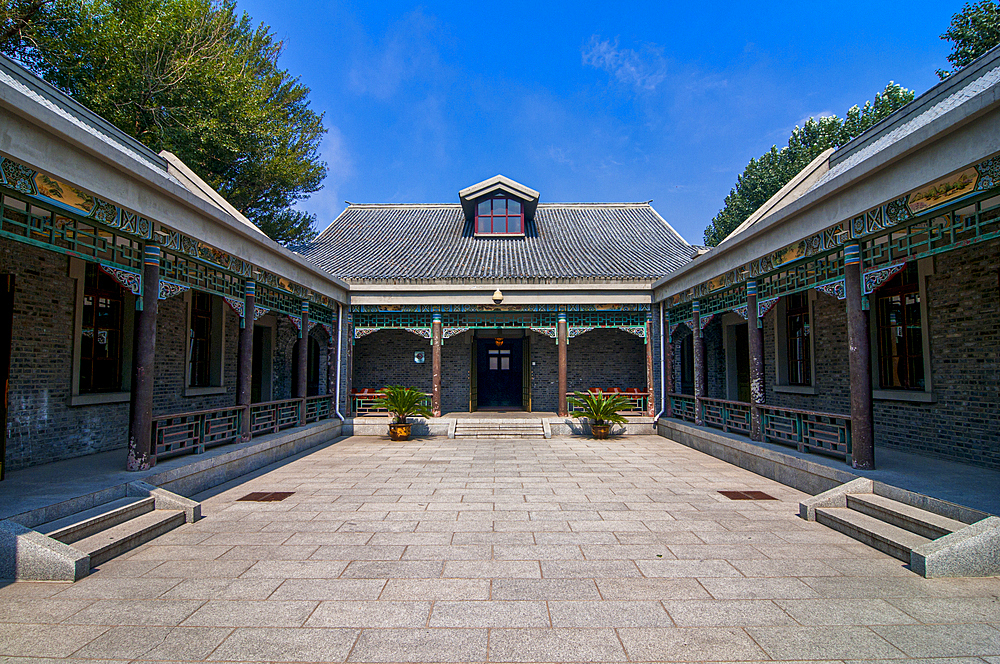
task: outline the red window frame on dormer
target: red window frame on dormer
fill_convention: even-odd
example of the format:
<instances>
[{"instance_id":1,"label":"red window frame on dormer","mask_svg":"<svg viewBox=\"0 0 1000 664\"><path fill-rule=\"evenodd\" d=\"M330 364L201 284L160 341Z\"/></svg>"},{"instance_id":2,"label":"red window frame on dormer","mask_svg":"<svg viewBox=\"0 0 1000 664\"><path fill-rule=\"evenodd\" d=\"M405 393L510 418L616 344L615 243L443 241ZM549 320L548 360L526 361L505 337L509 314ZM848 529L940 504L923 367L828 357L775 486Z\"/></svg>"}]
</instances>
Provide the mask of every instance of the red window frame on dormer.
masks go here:
<instances>
[{"instance_id":1,"label":"red window frame on dormer","mask_svg":"<svg viewBox=\"0 0 1000 664\"><path fill-rule=\"evenodd\" d=\"M496 196L479 201L476 206L475 235L491 235L524 236L524 206L520 200L503 196Z\"/></svg>"}]
</instances>

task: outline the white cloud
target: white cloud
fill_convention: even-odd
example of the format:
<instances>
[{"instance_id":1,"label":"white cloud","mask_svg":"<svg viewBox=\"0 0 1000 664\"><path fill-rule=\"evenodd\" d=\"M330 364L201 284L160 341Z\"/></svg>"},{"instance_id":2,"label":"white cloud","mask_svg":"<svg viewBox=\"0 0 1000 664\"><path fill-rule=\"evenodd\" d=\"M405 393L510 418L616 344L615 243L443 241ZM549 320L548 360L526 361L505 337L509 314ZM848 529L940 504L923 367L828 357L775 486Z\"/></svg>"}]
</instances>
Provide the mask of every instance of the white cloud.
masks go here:
<instances>
[{"instance_id":1,"label":"white cloud","mask_svg":"<svg viewBox=\"0 0 1000 664\"><path fill-rule=\"evenodd\" d=\"M651 45L644 45L641 52L631 49L619 48L618 40L611 41L595 35L591 37L589 45L582 50L582 63L606 71L622 83L641 91L652 91L665 80L667 64L661 48Z\"/></svg>"}]
</instances>

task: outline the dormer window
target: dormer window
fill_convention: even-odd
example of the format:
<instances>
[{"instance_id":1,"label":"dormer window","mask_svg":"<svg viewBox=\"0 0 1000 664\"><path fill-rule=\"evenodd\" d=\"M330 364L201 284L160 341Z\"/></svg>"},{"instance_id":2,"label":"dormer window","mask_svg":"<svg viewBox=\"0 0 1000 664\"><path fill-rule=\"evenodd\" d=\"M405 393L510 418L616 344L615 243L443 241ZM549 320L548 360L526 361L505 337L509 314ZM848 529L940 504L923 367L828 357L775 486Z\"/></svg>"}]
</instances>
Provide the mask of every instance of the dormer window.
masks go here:
<instances>
[{"instance_id":1,"label":"dormer window","mask_svg":"<svg viewBox=\"0 0 1000 664\"><path fill-rule=\"evenodd\" d=\"M516 199L504 197L494 197L480 201L476 208L476 235L524 235L524 216L522 203Z\"/></svg>"}]
</instances>

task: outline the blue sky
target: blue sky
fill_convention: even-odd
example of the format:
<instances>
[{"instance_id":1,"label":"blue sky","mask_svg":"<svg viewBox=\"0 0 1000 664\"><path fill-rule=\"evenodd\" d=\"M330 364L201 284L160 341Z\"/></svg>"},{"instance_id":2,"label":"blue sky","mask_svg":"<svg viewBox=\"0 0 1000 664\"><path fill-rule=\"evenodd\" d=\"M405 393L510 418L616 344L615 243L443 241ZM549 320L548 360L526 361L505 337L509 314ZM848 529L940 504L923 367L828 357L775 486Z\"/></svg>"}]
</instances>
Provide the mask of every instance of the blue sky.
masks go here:
<instances>
[{"instance_id":1,"label":"blue sky","mask_svg":"<svg viewBox=\"0 0 1000 664\"><path fill-rule=\"evenodd\" d=\"M322 230L345 208L345 202L457 202L457 191L499 172L541 192L541 201L653 201L653 206L691 243L701 243L703 232L749 159L786 142L791 130L810 116L844 114L850 106L868 101L891 80L922 94L938 81L934 71L945 66L950 44L940 39L960 2L729 3L620 2L610 3L515 2L495 3L330 2L239 0L239 8L269 25L286 46L280 63L311 88L312 107L325 114L324 158L330 170L324 189L300 206L316 214Z\"/></svg>"}]
</instances>

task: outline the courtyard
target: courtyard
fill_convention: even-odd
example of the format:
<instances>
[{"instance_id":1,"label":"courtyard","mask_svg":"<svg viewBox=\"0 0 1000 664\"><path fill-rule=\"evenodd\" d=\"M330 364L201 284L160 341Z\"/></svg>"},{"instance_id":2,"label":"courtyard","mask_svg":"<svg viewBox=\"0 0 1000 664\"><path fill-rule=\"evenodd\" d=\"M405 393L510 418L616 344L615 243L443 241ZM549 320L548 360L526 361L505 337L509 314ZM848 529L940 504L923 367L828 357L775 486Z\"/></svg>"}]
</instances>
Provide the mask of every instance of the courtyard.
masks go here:
<instances>
[{"instance_id":1,"label":"courtyard","mask_svg":"<svg viewBox=\"0 0 1000 664\"><path fill-rule=\"evenodd\" d=\"M1000 663L1000 578L923 580L896 560L796 514L805 494L658 436L648 435L600 441L580 438L483 441L428 438L399 443L360 435L325 445L201 495L204 516L109 562L75 584L21 582L0 587L0 657L5 662L75 661L434 662L784 661L931 660ZM775 500L730 500L719 491L760 491Z\"/></svg>"}]
</instances>

